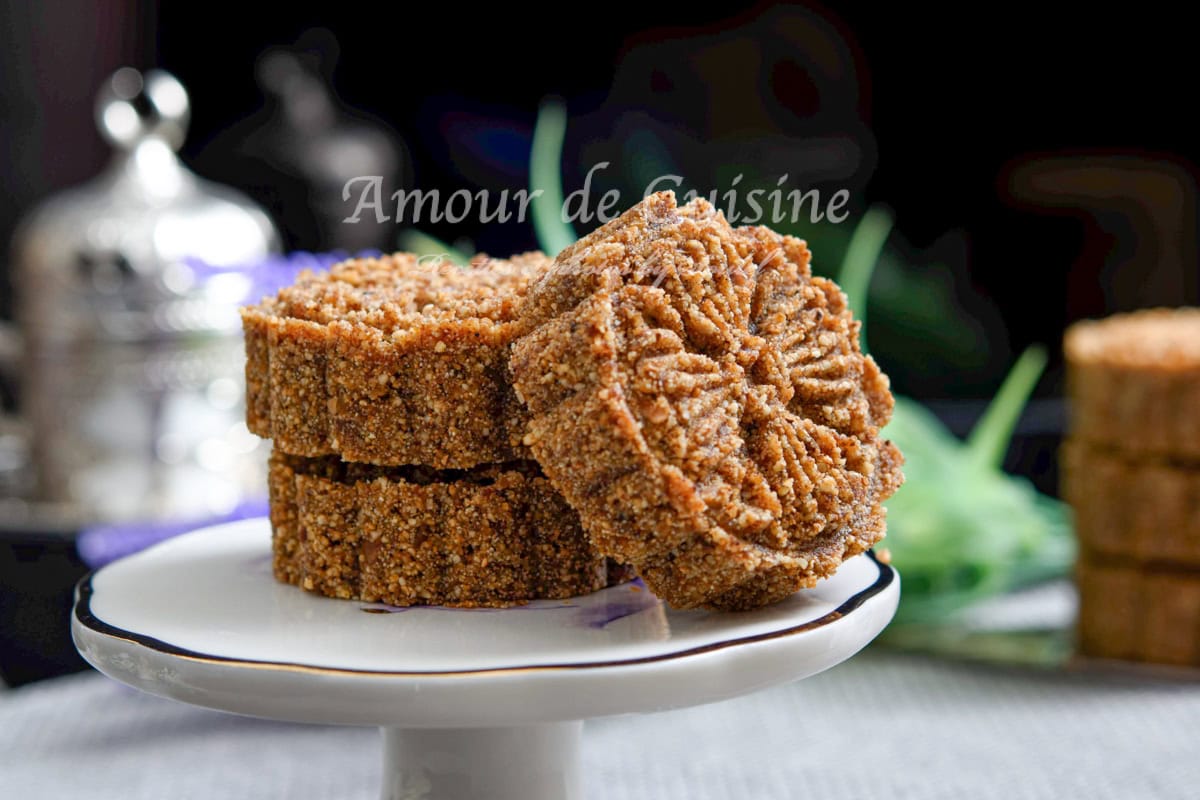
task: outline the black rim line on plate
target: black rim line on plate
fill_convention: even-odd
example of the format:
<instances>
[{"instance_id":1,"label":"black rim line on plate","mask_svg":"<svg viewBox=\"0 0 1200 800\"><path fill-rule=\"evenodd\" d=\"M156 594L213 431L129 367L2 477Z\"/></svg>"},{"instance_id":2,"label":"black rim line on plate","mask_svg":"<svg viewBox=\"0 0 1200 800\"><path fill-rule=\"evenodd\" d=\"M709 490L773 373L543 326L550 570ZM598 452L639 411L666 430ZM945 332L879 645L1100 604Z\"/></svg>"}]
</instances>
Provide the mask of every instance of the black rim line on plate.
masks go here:
<instances>
[{"instance_id":1,"label":"black rim line on plate","mask_svg":"<svg viewBox=\"0 0 1200 800\"><path fill-rule=\"evenodd\" d=\"M79 623L94 632L123 640L169 655L195 661L230 664L251 668L309 672L329 674L350 674L386 677L446 677L529 672L534 671L559 671L640 665L695 656L739 645L748 644L794 635L826 626L850 614L893 583L896 573L889 565L879 562L874 550L865 552L879 572L875 581L849 598L834 610L817 619L784 629L712 643L666 654L608 661L542 664L446 671L395 671L326 667L295 663L241 659L203 653L176 646L153 637L128 631L103 621L92 613L89 602L93 593L92 580L98 570L91 571L77 584L74 614Z\"/></svg>"}]
</instances>

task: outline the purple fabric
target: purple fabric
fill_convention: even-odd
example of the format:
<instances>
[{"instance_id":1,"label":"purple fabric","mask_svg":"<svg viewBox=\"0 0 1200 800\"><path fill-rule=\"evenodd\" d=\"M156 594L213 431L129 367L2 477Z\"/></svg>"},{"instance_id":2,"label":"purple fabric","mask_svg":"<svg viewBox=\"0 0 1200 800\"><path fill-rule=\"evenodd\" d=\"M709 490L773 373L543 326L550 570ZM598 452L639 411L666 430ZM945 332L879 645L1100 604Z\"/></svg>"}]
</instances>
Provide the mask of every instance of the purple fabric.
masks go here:
<instances>
[{"instance_id":1,"label":"purple fabric","mask_svg":"<svg viewBox=\"0 0 1200 800\"><path fill-rule=\"evenodd\" d=\"M233 272L247 275L251 279L243 296L238 302L254 303L267 296L273 295L282 288L294 282L297 276L306 269L315 272L327 271L331 266L350 257L347 253L340 251L317 253L297 251L289 254L272 255L252 264L215 265L196 259L187 259L186 263L191 269L198 283L202 284L216 276ZM362 251L354 257L372 257L380 255L379 251Z\"/></svg>"},{"instance_id":2,"label":"purple fabric","mask_svg":"<svg viewBox=\"0 0 1200 800\"><path fill-rule=\"evenodd\" d=\"M77 541L77 550L84 563L94 569L144 549L163 540L207 526L246 519L267 516L268 504L264 497L244 501L226 514L197 519L126 523L95 526L82 531Z\"/></svg>"}]
</instances>

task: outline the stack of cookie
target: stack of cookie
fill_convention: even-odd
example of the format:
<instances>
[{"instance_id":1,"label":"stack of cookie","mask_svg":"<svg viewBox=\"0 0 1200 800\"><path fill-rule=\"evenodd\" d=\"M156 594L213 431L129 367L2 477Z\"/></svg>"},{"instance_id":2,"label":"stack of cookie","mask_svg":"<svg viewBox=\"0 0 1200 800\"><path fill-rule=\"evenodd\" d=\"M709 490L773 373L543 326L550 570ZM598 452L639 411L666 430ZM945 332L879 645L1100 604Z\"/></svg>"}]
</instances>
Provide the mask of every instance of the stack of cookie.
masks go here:
<instances>
[{"instance_id":1,"label":"stack of cookie","mask_svg":"<svg viewBox=\"0 0 1200 800\"><path fill-rule=\"evenodd\" d=\"M1080 592L1079 641L1081 652L1089 656L1200 666L1200 309L1159 310L1132 313L1072 326L1064 341L1069 372L1072 430L1064 449L1064 490L1073 507L1081 550L1077 579Z\"/></svg>"},{"instance_id":2,"label":"stack of cookie","mask_svg":"<svg viewBox=\"0 0 1200 800\"><path fill-rule=\"evenodd\" d=\"M327 275L309 276L245 312L249 426L274 441L270 480L276 577L320 594L399 604L497 605L589 592L628 577L633 567L654 593L678 608L748 609L777 601L835 571L842 561L871 547L885 533L883 502L901 483L899 452L878 434L893 409L886 378L858 346L859 330L837 285L812 275L805 243L761 228L734 228L703 199L678 207L670 192L653 195L550 260L538 254L458 268L402 256L340 263Z\"/></svg>"},{"instance_id":3,"label":"stack of cookie","mask_svg":"<svg viewBox=\"0 0 1200 800\"><path fill-rule=\"evenodd\" d=\"M577 516L541 474L520 442L522 413L507 376L507 352L515 332L516 311L530 281L550 267L550 260L537 253L502 261L481 259L467 270L444 262L425 263L410 255L348 261L321 275L307 274L273 298L243 311L247 356L247 423L254 433L274 440L269 470L274 572L278 579L324 595L396 604L499 605L592 592L623 576L585 539Z\"/></svg>"}]
</instances>

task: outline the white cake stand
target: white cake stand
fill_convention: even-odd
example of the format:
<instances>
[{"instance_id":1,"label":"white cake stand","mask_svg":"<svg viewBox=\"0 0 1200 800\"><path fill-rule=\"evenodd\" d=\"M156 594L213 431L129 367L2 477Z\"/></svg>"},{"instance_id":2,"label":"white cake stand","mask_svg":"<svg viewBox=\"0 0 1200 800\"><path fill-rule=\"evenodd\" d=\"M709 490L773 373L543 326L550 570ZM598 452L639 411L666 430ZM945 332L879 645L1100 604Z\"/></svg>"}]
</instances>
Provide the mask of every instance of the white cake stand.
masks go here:
<instances>
[{"instance_id":1,"label":"white cake stand","mask_svg":"<svg viewBox=\"0 0 1200 800\"><path fill-rule=\"evenodd\" d=\"M897 573L866 555L849 560L834 577L775 606L746 614L670 611L637 582L568 601L541 601L513 609L397 608L314 596L270 578L269 523L260 519L200 530L171 540L99 570L81 582L71 625L76 647L91 664L114 679L156 695L241 714L294 721L381 726L384 734L384 800L549 800L583 798L580 749L583 718L653 711L713 702L818 673L850 657L874 638L892 618L900 594Z\"/></svg>"}]
</instances>

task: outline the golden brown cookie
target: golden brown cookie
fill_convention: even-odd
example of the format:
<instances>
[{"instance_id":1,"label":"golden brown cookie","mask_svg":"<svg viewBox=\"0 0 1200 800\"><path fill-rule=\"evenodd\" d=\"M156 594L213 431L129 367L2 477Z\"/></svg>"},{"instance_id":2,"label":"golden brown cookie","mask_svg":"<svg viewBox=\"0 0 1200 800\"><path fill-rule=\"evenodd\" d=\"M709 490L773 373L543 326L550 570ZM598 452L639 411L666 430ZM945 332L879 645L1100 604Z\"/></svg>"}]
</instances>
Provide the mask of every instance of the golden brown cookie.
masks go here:
<instances>
[{"instance_id":1,"label":"golden brown cookie","mask_svg":"<svg viewBox=\"0 0 1200 800\"><path fill-rule=\"evenodd\" d=\"M538 252L503 261L480 257L467 269L444 262L427 262L408 254L342 262L325 274L308 273L273 297L243 311L246 344L247 422L253 433L272 439L278 451L309 457L335 454L348 461L386 465L423 464L439 468L464 468L528 457L520 444L525 412L511 390L507 370L508 348L516 332L517 311L529 281L547 268L551 261Z\"/></svg>"},{"instance_id":2,"label":"golden brown cookie","mask_svg":"<svg viewBox=\"0 0 1200 800\"><path fill-rule=\"evenodd\" d=\"M630 577L626 568L609 565L584 536L577 517L531 462L523 462L450 472L415 467L385 468L343 463L332 457L309 459L276 452L272 453L269 476L275 577L321 595L399 605L504 606L541 598L566 598L594 591Z\"/></svg>"},{"instance_id":3,"label":"golden brown cookie","mask_svg":"<svg viewBox=\"0 0 1200 800\"><path fill-rule=\"evenodd\" d=\"M868 549L885 533L883 501L901 483L899 452L878 434L893 408L886 378L858 346L859 324L852 319L843 294L832 282L811 276L805 243L759 228L735 230L703 199L678 208L671 192L652 196L558 255L553 268L530 285L522 316L523 334L513 347L510 365L518 393L531 412L526 442L552 483L579 513L587 533L601 552L633 566L654 592L675 607L752 608L782 599L834 572L844 559Z\"/></svg>"},{"instance_id":4,"label":"golden brown cookie","mask_svg":"<svg viewBox=\"0 0 1200 800\"><path fill-rule=\"evenodd\" d=\"M1080 595L1080 608L1077 633L1079 651L1084 655L1099 658L1142 661L1183 666L1200 666L1200 571L1165 567L1142 567L1084 556L1076 566L1076 580Z\"/></svg>"},{"instance_id":5,"label":"golden brown cookie","mask_svg":"<svg viewBox=\"0 0 1200 800\"><path fill-rule=\"evenodd\" d=\"M1084 442L1069 440L1062 449L1063 495L1073 507L1077 535L1082 549L1120 563L1169 563L1200 568L1200 462L1172 462L1095 446Z\"/></svg>"},{"instance_id":6,"label":"golden brown cookie","mask_svg":"<svg viewBox=\"0 0 1200 800\"><path fill-rule=\"evenodd\" d=\"M1200 342L1200 309L1154 309L1113 316L1103 320L1076 323L1065 334L1064 349L1067 362L1072 435L1080 440L1133 453L1199 460L1200 456Z\"/></svg>"}]
</instances>

